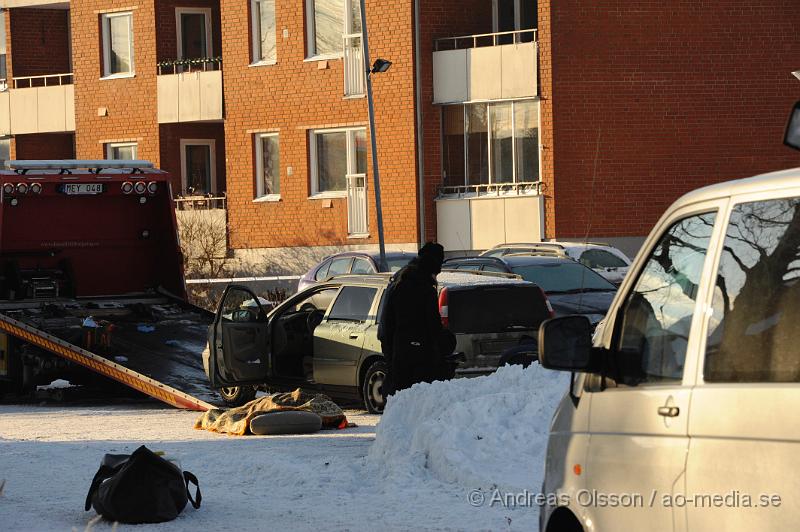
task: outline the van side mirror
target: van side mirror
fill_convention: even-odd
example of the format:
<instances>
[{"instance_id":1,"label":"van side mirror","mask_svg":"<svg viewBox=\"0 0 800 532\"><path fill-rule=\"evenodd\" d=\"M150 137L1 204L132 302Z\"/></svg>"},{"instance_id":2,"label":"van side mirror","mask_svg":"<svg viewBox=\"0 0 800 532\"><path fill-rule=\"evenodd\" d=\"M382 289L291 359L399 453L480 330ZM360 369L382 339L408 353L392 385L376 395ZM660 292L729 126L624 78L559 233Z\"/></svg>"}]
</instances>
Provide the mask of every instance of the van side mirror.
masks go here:
<instances>
[{"instance_id":1,"label":"van side mirror","mask_svg":"<svg viewBox=\"0 0 800 532\"><path fill-rule=\"evenodd\" d=\"M590 320L584 316L574 315L554 318L544 321L539 327L539 361L543 368L565 371L587 371L592 364L592 328Z\"/></svg>"},{"instance_id":2,"label":"van side mirror","mask_svg":"<svg viewBox=\"0 0 800 532\"><path fill-rule=\"evenodd\" d=\"M794 106L790 115L787 125L784 138L784 144L799 151L800 149L800 100Z\"/></svg>"}]
</instances>

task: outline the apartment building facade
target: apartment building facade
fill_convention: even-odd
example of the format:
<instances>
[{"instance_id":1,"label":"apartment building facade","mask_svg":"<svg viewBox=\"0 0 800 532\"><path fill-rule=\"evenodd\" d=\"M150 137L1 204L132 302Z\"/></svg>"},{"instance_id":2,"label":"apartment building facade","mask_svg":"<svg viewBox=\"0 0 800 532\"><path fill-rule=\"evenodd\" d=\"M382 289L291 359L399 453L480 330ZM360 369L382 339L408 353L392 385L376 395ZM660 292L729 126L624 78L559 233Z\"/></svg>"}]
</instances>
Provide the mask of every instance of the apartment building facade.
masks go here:
<instances>
[{"instance_id":1,"label":"apartment building facade","mask_svg":"<svg viewBox=\"0 0 800 532\"><path fill-rule=\"evenodd\" d=\"M372 75L386 240L389 248L411 249L423 240L439 240L452 252L484 249L499 242L582 237L610 240L631 251L668 204L685 191L700 185L799 164L797 156L779 144L788 107L800 94L800 84L789 73L798 68L800 18L790 0L728 0L711 6L682 1L674 3L507 0L366 0L371 57L392 61L389 71ZM376 218L358 0L4 0L5 90L0 93L0 157L31 158L135 158L151 160L174 175L173 190L185 194L226 194L230 249L255 271L267 264L307 263L330 251L377 246Z\"/></svg>"}]
</instances>

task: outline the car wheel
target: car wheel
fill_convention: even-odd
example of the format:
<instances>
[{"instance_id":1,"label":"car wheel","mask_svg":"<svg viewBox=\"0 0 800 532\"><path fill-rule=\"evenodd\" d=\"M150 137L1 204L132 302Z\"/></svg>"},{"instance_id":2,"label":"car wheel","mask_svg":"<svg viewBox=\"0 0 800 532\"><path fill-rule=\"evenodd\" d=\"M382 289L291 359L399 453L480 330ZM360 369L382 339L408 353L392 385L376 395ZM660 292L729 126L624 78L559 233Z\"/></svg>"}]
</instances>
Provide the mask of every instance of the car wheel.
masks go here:
<instances>
[{"instance_id":1,"label":"car wheel","mask_svg":"<svg viewBox=\"0 0 800 532\"><path fill-rule=\"evenodd\" d=\"M372 414L378 414L383 412L385 405L385 398L382 389L387 373L387 367L384 361L378 360L371 363L365 374L362 385L362 394L364 405L367 411Z\"/></svg>"},{"instance_id":2,"label":"car wheel","mask_svg":"<svg viewBox=\"0 0 800 532\"><path fill-rule=\"evenodd\" d=\"M238 386L236 387L224 387L219 389L218 391L224 402L228 406L234 407L243 405L255 398L257 389L255 386Z\"/></svg>"}]
</instances>

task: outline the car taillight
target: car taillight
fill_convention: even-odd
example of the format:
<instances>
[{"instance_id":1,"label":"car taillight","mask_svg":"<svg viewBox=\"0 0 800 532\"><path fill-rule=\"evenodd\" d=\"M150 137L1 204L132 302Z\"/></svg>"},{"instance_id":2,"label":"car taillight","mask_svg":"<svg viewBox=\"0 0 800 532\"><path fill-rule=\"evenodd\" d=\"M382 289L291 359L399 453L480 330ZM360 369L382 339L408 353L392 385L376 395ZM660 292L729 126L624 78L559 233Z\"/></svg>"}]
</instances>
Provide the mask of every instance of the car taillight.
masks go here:
<instances>
[{"instance_id":1,"label":"car taillight","mask_svg":"<svg viewBox=\"0 0 800 532\"><path fill-rule=\"evenodd\" d=\"M135 192L138 194L143 194L146 192L147 188L146 184L140 181L135 183L134 188Z\"/></svg>"},{"instance_id":2,"label":"car taillight","mask_svg":"<svg viewBox=\"0 0 800 532\"><path fill-rule=\"evenodd\" d=\"M448 293L448 288L444 288L440 291L438 300L439 306L439 311L441 318L443 327L448 327L449 325Z\"/></svg>"},{"instance_id":3,"label":"car taillight","mask_svg":"<svg viewBox=\"0 0 800 532\"><path fill-rule=\"evenodd\" d=\"M158 184L155 182L149 182L147 185L147 191L151 194L156 194L158 189Z\"/></svg>"},{"instance_id":4,"label":"car taillight","mask_svg":"<svg viewBox=\"0 0 800 532\"><path fill-rule=\"evenodd\" d=\"M121 190L123 194L129 194L133 192L134 187L132 183L130 182L124 182L121 186Z\"/></svg>"},{"instance_id":5,"label":"car taillight","mask_svg":"<svg viewBox=\"0 0 800 532\"><path fill-rule=\"evenodd\" d=\"M19 194L26 194L28 190L28 185L25 183L21 183L17 184L16 189Z\"/></svg>"},{"instance_id":6,"label":"car taillight","mask_svg":"<svg viewBox=\"0 0 800 532\"><path fill-rule=\"evenodd\" d=\"M30 185L30 191L34 194L39 194L41 193L43 188L41 184L42 183L34 183Z\"/></svg>"},{"instance_id":7,"label":"car taillight","mask_svg":"<svg viewBox=\"0 0 800 532\"><path fill-rule=\"evenodd\" d=\"M13 193L15 189L14 185L11 183L7 183L3 186L3 190L5 194L13 194Z\"/></svg>"},{"instance_id":8,"label":"car taillight","mask_svg":"<svg viewBox=\"0 0 800 532\"><path fill-rule=\"evenodd\" d=\"M544 300L549 313L549 318L553 318L555 317L555 313L553 308L549 300L549 299L541 287L538 287L542 296Z\"/></svg>"}]
</instances>

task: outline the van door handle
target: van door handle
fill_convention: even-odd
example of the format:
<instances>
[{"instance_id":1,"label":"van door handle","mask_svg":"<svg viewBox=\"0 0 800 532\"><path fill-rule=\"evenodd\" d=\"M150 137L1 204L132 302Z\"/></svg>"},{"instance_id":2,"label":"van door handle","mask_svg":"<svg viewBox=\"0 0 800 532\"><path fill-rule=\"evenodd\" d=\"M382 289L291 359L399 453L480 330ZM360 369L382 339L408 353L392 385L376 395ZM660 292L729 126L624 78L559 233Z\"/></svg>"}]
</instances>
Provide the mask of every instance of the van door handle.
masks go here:
<instances>
[{"instance_id":1,"label":"van door handle","mask_svg":"<svg viewBox=\"0 0 800 532\"><path fill-rule=\"evenodd\" d=\"M680 411L679 407L675 406L662 406L658 408L658 415L665 417L676 417L679 415Z\"/></svg>"},{"instance_id":2,"label":"van door handle","mask_svg":"<svg viewBox=\"0 0 800 532\"><path fill-rule=\"evenodd\" d=\"M360 336L360 334L356 333L351 333L349 336L350 339L358 339Z\"/></svg>"}]
</instances>

